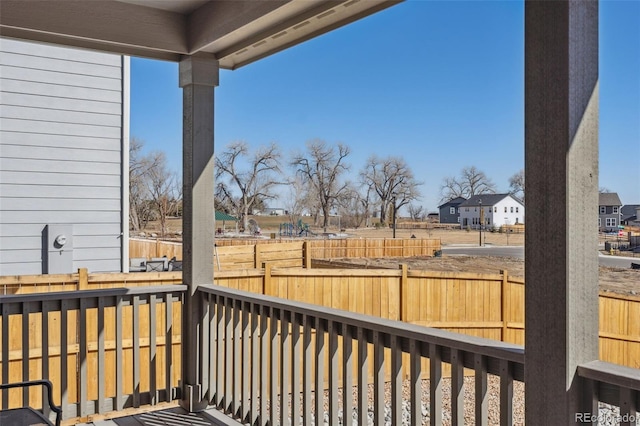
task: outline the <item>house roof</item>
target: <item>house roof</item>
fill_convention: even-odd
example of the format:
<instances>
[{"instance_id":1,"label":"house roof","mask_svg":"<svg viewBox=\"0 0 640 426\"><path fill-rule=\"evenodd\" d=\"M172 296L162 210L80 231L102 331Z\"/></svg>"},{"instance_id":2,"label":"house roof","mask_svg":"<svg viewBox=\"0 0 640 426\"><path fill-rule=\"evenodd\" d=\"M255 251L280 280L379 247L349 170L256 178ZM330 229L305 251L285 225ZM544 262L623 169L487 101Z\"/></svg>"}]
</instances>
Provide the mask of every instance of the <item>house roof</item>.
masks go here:
<instances>
[{"instance_id":1,"label":"house roof","mask_svg":"<svg viewBox=\"0 0 640 426\"><path fill-rule=\"evenodd\" d=\"M477 207L481 203L485 206L492 206L503 200L504 198L509 197L516 201L520 204L523 205L521 201L512 195L507 193L502 194L484 194L474 195L464 202L460 204L460 207Z\"/></svg>"},{"instance_id":2,"label":"house roof","mask_svg":"<svg viewBox=\"0 0 640 426\"><path fill-rule=\"evenodd\" d=\"M637 210L635 209L640 208L640 204L628 204L630 205L625 205L621 207L620 211L623 216L626 215L635 215Z\"/></svg>"},{"instance_id":3,"label":"house roof","mask_svg":"<svg viewBox=\"0 0 640 426\"><path fill-rule=\"evenodd\" d=\"M239 221L239 219L228 214L220 211L215 210L215 220L218 221Z\"/></svg>"},{"instance_id":4,"label":"house roof","mask_svg":"<svg viewBox=\"0 0 640 426\"><path fill-rule=\"evenodd\" d=\"M350 23L400 2L400 0L377 0L338 2L330 0L291 0L269 1L241 0L227 1L205 0L113 0L91 1L45 1L1 0L0 5L0 32L3 36L118 53L149 58L178 61L185 55L209 56L218 60L221 68L235 69Z\"/></svg>"},{"instance_id":5,"label":"house roof","mask_svg":"<svg viewBox=\"0 0 640 426\"><path fill-rule=\"evenodd\" d=\"M599 193L599 206L622 206L622 204L619 197L617 193Z\"/></svg>"},{"instance_id":6,"label":"house roof","mask_svg":"<svg viewBox=\"0 0 640 426\"><path fill-rule=\"evenodd\" d=\"M457 206L463 202L466 201L466 198L462 197L457 197L455 198L450 200L445 203L438 206L439 209L444 207L453 206Z\"/></svg>"}]
</instances>

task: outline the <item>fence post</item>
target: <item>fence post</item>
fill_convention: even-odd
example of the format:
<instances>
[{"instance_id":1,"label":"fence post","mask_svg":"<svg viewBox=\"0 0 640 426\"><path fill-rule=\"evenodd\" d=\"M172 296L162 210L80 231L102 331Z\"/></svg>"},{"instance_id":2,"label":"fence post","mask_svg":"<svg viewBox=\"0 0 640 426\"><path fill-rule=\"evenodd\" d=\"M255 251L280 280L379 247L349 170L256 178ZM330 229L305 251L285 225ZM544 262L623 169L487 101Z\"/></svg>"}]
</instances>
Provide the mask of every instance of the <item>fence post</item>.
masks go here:
<instances>
[{"instance_id":1,"label":"fence post","mask_svg":"<svg viewBox=\"0 0 640 426\"><path fill-rule=\"evenodd\" d=\"M262 263L261 255L259 245L256 240L256 242L254 246L254 268L259 268Z\"/></svg>"},{"instance_id":2,"label":"fence post","mask_svg":"<svg viewBox=\"0 0 640 426\"><path fill-rule=\"evenodd\" d=\"M304 268L309 269L311 269L311 252L309 247L309 243L306 239L303 243L303 258Z\"/></svg>"},{"instance_id":3,"label":"fence post","mask_svg":"<svg viewBox=\"0 0 640 426\"><path fill-rule=\"evenodd\" d=\"M505 341L508 329L507 321L508 321L507 315L508 303L509 298L507 296L509 284L508 281L508 274L507 270L500 270L500 274L502 275L501 294L501 315L502 329L501 340Z\"/></svg>"},{"instance_id":4,"label":"fence post","mask_svg":"<svg viewBox=\"0 0 640 426\"><path fill-rule=\"evenodd\" d=\"M399 285L400 295L399 299L400 303L399 312L401 321L407 321L408 314L407 313L408 308L407 303L408 291L407 272L408 268L406 264L402 264L398 267L401 271L400 281Z\"/></svg>"},{"instance_id":5,"label":"fence post","mask_svg":"<svg viewBox=\"0 0 640 426\"><path fill-rule=\"evenodd\" d=\"M78 271L79 278L78 279L78 290L87 290L88 288L88 269L86 268L79 268Z\"/></svg>"},{"instance_id":6,"label":"fence post","mask_svg":"<svg viewBox=\"0 0 640 426\"><path fill-rule=\"evenodd\" d=\"M157 237L155 247L155 256L153 257L161 257L160 254L160 241Z\"/></svg>"},{"instance_id":7,"label":"fence post","mask_svg":"<svg viewBox=\"0 0 640 426\"><path fill-rule=\"evenodd\" d=\"M264 263L263 262L262 267L264 270L263 293L264 295L275 296L276 296L275 292L273 291L272 284L271 269L271 265L268 263Z\"/></svg>"}]
</instances>

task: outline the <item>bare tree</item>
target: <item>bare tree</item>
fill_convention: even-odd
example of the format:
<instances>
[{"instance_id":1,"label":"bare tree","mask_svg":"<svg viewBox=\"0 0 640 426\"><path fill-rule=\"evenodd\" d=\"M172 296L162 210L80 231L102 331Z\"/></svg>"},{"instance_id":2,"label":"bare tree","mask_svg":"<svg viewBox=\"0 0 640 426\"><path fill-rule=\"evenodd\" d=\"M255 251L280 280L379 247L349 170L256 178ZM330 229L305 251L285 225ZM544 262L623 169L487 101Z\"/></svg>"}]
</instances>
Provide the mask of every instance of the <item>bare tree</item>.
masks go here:
<instances>
[{"instance_id":1,"label":"bare tree","mask_svg":"<svg viewBox=\"0 0 640 426\"><path fill-rule=\"evenodd\" d=\"M524 169L522 169L516 173L509 178L510 192L513 195L519 198L524 202L525 196L525 178Z\"/></svg>"},{"instance_id":2,"label":"bare tree","mask_svg":"<svg viewBox=\"0 0 640 426\"><path fill-rule=\"evenodd\" d=\"M407 208L412 221L419 221L424 219L426 215L426 211L425 211L423 206L419 206L414 204L409 204Z\"/></svg>"},{"instance_id":3,"label":"bare tree","mask_svg":"<svg viewBox=\"0 0 640 426\"><path fill-rule=\"evenodd\" d=\"M336 206L336 202L348 189L348 184L341 181L342 175L350 169L345 160L350 153L350 148L340 143L335 146L330 146L323 140L313 140L306 143L307 154L298 154L293 157L291 164L296 167L297 173L316 195L318 203L323 215L323 226L325 233L329 223L329 215L332 208Z\"/></svg>"},{"instance_id":4,"label":"bare tree","mask_svg":"<svg viewBox=\"0 0 640 426\"><path fill-rule=\"evenodd\" d=\"M420 193L418 188L422 183L415 180L413 173L403 158L391 156L383 159L381 159L374 155L368 159L366 164L360 175L362 182L366 185L370 186L377 195L380 202L380 219L382 223L386 223L386 216L391 203L396 210L412 201L419 199Z\"/></svg>"},{"instance_id":5,"label":"bare tree","mask_svg":"<svg viewBox=\"0 0 640 426\"><path fill-rule=\"evenodd\" d=\"M441 201L445 202L453 199L459 197L469 198L474 195L495 193L496 188L494 183L487 177L485 173L473 166L463 168L459 177L446 177L441 186Z\"/></svg>"},{"instance_id":6,"label":"bare tree","mask_svg":"<svg viewBox=\"0 0 640 426\"><path fill-rule=\"evenodd\" d=\"M151 202L157 215L160 226L161 237L165 237L167 233L167 217L176 213L178 205L180 201L178 197L179 192L180 182L175 173L172 173L167 169L165 155L161 153L158 164L150 170L149 177L147 181Z\"/></svg>"},{"instance_id":7,"label":"bare tree","mask_svg":"<svg viewBox=\"0 0 640 426\"><path fill-rule=\"evenodd\" d=\"M149 181L153 172L160 164L164 162L164 154L160 152L144 153L144 141L138 138L134 137L130 139L129 150L129 216L130 228L135 231L139 231L145 229L149 221L155 217L155 210L152 201L152 197L149 186Z\"/></svg>"},{"instance_id":8,"label":"bare tree","mask_svg":"<svg viewBox=\"0 0 640 426\"><path fill-rule=\"evenodd\" d=\"M267 146L260 147L251 153L248 146L245 142L240 141L229 144L221 155L216 157L216 179L220 179L216 191L222 202L228 205L241 219L244 229L248 229L248 217L253 207L258 203L277 198L276 194L270 191L276 186L282 183L276 179L276 174L280 172L279 155L279 147L274 143ZM240 195L235 195L237 191Z\"/></svg>"}]
</instances>

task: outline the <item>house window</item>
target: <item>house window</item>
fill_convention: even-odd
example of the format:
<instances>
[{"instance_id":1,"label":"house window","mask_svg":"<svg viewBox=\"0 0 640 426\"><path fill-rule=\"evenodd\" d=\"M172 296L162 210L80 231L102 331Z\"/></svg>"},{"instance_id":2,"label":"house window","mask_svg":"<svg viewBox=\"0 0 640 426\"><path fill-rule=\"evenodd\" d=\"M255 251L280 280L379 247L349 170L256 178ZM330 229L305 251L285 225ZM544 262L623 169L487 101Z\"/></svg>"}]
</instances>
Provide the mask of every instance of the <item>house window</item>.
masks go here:
<instances>
[{"instance_id":1,"label":"house window","mask_svg":"<svg viewBox=\"0 0 640 426\"><path fill-rule=\"evenodd\" d=\"M507 208L506 205L504 208L504 212L507 213Z\"/></svg>"},{"instance_id":2,"label":"house window","mask_svg":"<svg viewBox=\"0 0 640 426\"><path fill-rule=\"evenodd\" d=\"M601 226L601 218L598 218L598 228L601 228L602 224Z\"/></svg>"},{"instance_id":3,"label":"house window","mask_svg":"<svg viewBox=\"0 0 640 426\"><path fill-rule=\"evenodd\" d=\"M617 226L616 218L606 218L606 227L613 227Z\"/></svg>"},{"instance_id":4,"label":"house window","mask_svg":"<svg viewBox=\"0 0 640 426\"><path fill-rule=\"evenodd\" d=\"M517 205L515 209L516 213L520 212L519 211L519 207Z\"/></svg>"},{"instance_id":5,"label":"house window","mask_svg":"<svg viewBox=\"0 0 640 426\"><path fill-rule=\"evenodd\" d=\"M469 212L469 208L465 208L465 211L468 212Z\"/></svg>"},{"instance_id":6,"label":"house window","mask_svg":"<svg viewBox=\"0 0 640 426\"><path fill-rule=\"evenodd\" d=\"M459 215L457 218L457 222L460 223L460 218Z\"/></svg>"},{"instance_id":7,"label":"house window","mask_svg":"<svg viewBox=\"0 0 640 426\"><path fill-rule=\"evenodd\" d=\"M488 222L485 224L490 225L491 223L491 222L490 218L487 218L486 222Z\"/></svg>"},{"instance_id":8,"label":"house window","mask_svg":"<svg viewBox=\"0 0 640 426\"><path fill-rule=\"evenodd\" d=\"M613 206L613 214L618 214L618 208L619 210L618 206Z\"/></svg>"},{"instance_id":9,"label":"house window","mask_svg":"<svg viewBox=\"0 0 640 426\"><path fill-rule=\"evenodd\" d=\"M455 207L450 207L450 214L455 214L456 210Z\"/></svg>"},{"instance_id":10,"label":"house window","mask_svg":"<svg viewBox=\"0 0 640 426\"><path fill-rule=\"evenodd\" d=\"M513 213L514 212L514 208L512 207L510 207L510 212Z\"/></svg>"},{"instance_id":11,"label":"house window","mask_svg":"<svg viewBox=\"0 0 640 426\"><path fill-rule=\"evenodd\" d=\"M494 213L497 213L497 207L494 207Z\"/></svg>"},{"instance_id":12,"label":"house window","mask_svg":"<svg viewBox=\"0 0 640 426\"><path fill-rule=\"evenodd\" d=\"M602 214L606 214L606 207L604 206L600 206L599 209L599 213Z\"/></svg>"}]
</instances>

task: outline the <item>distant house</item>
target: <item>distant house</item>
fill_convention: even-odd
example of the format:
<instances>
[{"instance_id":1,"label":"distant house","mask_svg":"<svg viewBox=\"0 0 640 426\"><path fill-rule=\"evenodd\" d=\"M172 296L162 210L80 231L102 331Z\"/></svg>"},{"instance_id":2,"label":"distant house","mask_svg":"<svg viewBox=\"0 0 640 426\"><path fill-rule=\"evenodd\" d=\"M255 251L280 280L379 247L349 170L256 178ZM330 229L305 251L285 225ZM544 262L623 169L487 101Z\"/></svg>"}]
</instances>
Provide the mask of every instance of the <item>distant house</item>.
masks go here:
<instances>
[{"instance_id":1,"label":"distant house","mask_svg":"<svg viewBox=\"0 0 640 426\"><path fill-rule=\"evenodd\" d=\"M463 197L457 197L439 206L438 205L439 213L439 219L440 223L460 223L460 216L459 205L467 199Z\"/></svg>"},{"instance_id":2,"label":"distant house","mask_svg":"<svg viewBox=\"0 0 640 426\"><path fill-rule=\"evenodd\" d=\"M91 272L128 272L128 127L129 59L122 56L0 38L0 97L1 101L0 116L0 275L17 275L51 273L70 273L86 267Z\"/></svg>"},{"instance_id":3,"label":"distant house","mask_svg":"<svg viewBox=\"0 0 640 426\"><path fill-rule=\"evenodd\" d=\"M621 210L622 204L617 193L599 193L599 208L598 227L600 232L608 232L617 231L618 227L621 223Z\"/></svg>"},{"instance_id":4,"label":"distant house","mask_svg":"<svg viewBox=\"0 0 640 426\"><path fill-rule=\"evenodd\" d=\"M621 212L621 221L620 219L622 225L631 225L638 226L640 223L640 204L635 204L629 205L622 206L620 210Z\"/></svg>"},{"instance_id":5,"label":"distant house","mask_svg":"<svg viewBox=\"0 0 640 426\"><path fill-rule=\"evenodd\" d=\"M283 208L264 208L261 214L264 215L280 216L288 214L288 211Z\"/></svg>"},{"instance_id":6,"label":"distant house","mask_svg":"<svg viewBox=\"0 0 640 426\"><path fill-rule=\"evenodd\" d=\"M496 228L505 225L523 224L525 215L524 204L519 200L510 194L484 194L473 196L459 205L460 215L460 223L462 228L470 227L477 230L481 224L481 211L483 212L484 228L489 229Z\"/></svg>"}]
</instances>

